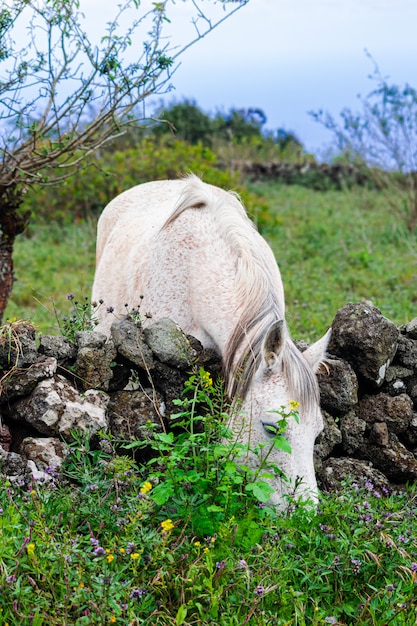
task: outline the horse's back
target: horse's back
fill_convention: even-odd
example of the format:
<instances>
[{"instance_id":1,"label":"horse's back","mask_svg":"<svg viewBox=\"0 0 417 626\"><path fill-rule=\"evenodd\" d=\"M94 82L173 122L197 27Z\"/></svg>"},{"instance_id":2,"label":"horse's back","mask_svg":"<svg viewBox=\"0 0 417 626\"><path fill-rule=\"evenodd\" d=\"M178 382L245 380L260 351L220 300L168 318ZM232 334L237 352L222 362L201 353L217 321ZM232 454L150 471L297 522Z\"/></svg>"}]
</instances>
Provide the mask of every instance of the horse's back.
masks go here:
<instances>
[{"instance_id":1,"label":"horse's back","mask_svg":"<svg viewBox=\"0 0 417 626\"><path fill-rule=\"evenodd\" d=\"M99 219L97 229L97 239L96 260L98 266L105 247L111 242L112 246L117 246L122 243L117 237L122 237L125 232L129 233L129 238L136 238L138 242L143 237L149 236L160 230L173 211L175 205L175 201L183 191L185 180L164 180L162 181L154 181L138 185L125 191L113 199L104 209Z\"/></svg>"},{"instance_id":2,"label":"horse's back","mask_svg":"<svg viewBox=\"0 0 417 626\"><path fill-rule=\"evenodd\" d=\"M217 187L204 183L194 175L184 179L169 181L156 181L139 185L124 192L111 201L104 210L99 220L97 234L96 271L92 296L94 301L105 301L98 314L100 322L98 330L109 333L111 318L105 314L105 307L111 307L117 315L123 314L126 305L131 309L142 303L144 311L161 316L170 316L188 326L188 332L195 331L199 338L204 336L202 331L198 334L198 322L191 322L193 302L200 310L206 301L205 293L211 286L219 298L223 300L225 290L231 292L234 276L234 259L227 251L220 224L227 215L232 215L247 228L253 230L242 206L235 196ZM217 289L219 272L223 273L223 289ZM228 283L224 278L228 267L230 279Z\"/></svg>"}]
</instances>

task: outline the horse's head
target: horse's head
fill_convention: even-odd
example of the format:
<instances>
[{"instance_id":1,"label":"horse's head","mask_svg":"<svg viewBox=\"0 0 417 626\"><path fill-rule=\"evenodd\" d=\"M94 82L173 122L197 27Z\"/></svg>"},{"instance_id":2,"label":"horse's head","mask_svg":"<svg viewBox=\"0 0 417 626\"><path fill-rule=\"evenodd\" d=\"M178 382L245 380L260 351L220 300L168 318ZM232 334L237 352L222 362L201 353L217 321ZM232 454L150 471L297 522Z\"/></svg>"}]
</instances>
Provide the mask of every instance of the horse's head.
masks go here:
<instances>
[{"instance_id":1,"label":"horse's head","mask_svg":"<svg viewBox=\"0 0 417 626\"><path fill-rule=\"evenodd\" d=\"M277 472L268 481L274 489L271 499L272 503L281 507L285 505L285 494L293 494L297 497L317 501L317 486L313 462L313 451L315 439L323 429L323 422L319 402L319 391L315 373L324 358L330 335L330 330L325 336L302 353L295 346L289 337L283 321L272 324L267 334L262 346L261 362L248 393L243 401L241 413L233 418L232 429L236 434L240 428L239 438L244 442L249 438L251 451L258 446L258 454L249 453L247 461L252 468L256 468L264 459L267 464L276 466L283 472L284 477ZM277 438L282 432L290 446L291 452L285 451L276 446Z\"/></svg>"}]
</instances>

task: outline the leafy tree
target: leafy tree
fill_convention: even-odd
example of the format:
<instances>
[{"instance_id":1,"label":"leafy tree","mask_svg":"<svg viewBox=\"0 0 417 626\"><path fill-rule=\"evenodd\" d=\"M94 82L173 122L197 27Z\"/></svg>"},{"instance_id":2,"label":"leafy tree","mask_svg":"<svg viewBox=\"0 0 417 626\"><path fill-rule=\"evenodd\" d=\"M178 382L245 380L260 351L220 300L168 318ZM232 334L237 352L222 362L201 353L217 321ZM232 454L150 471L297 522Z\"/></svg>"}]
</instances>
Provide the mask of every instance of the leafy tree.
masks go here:
<instances>
[{"instance_id":1,"label":"leafy tree","mask_svg":"<svg viewBox=\"0 0 417 626\"><path fill-rule=\"evenodd\" d=\"M260 108L236 109L233 108L226 113L218 113L214 120L215 133L219 136L225 139L234 141L238 143L244 139L248 139L252 137L262 137L262 129L267 119L265 113Z\"/></svg>"},{"instance_id":2,"label":"leafy tree","mask_svg":"<svg viewBox=\"0 0 417 626\"><path fill-rule=\"evenodd\" d=\"M284 129L278 129L275 134L274 139L275 143L282 152L288 151L290 149L294 152L302 153L304 149L302 144L296 135L291 131L287 131Z\"/></svg>"},{"instance_id":3,"label":"leafy tree","mask_svg":"<svg viewBox=\"0 0 417 626\"><path fill-rule=\"evenodd\" d=\"M414 231L417 226L417 90L409 85L399 86L388 82L374 62L374 69L371 78L377 85L367 96L359 98L363 109L359 113L346 108L340 113L341 123L325 111L311 112L312 117L333 133L339 153L359 167L369 168L368 173L378 187L385 191L394 211L405 221L410 232Z\"/></svg>"},{"instance_id":4,"label":"leafy tree","mask_svg":"<svg viewBox=\"0 0 417 626\"><path fill-rule=\"evenodd\" d=\"M108 24L98 45L92 43L85 29L85 21L81 9L82 0L3 0L0 12L0 322L13 286L13 248L15 237L25 229L30 215L19 210L25 190L35 184L48 185L60 183L79 169L85 158L99 147L123 132L133 121L133 113L148 97L166 92L181 53L246 4L249 0L189 0L195 32L182 46L175 46L169 36L170 14L176 9L174 0L156 2L127 0L115 5L115 17ZM22 32L26 32L26 39L20 48L15 42ZM119 25L123 20L129 24L124 30Z\"/></svg>"},{"instance_id":5,"label":"leafy tree","mask_svg":"<svg viewBox=\"0 0 417 626\"><path fill-rule=\"evenodd\" d=\"M184 100L161 110L157 117L167 122L154 127L152 131L155 136L159 136L166 133L173 132L178 139L185 141L193 145L201 142L205 145L211 145L211 135L213 131L213 126L211 118L200 109L195 101Z\"/></svg>"}]
</instances>

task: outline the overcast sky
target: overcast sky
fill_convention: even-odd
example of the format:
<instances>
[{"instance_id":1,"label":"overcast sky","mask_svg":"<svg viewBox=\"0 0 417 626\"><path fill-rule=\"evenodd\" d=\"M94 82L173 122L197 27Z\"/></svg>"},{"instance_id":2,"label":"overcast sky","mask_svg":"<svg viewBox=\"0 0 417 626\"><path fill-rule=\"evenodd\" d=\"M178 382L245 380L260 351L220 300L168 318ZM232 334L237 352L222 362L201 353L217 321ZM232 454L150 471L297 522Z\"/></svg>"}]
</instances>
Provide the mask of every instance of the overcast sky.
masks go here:
<instances>
[{"instance_id":1,"label":"overcast sky","mask_svg":"<svg viewBox=\"0 0 417 626\"><path fill-rule=\"evenodd\" d=\"M181 58L181 65L171 80L175 88L165 100L194 99L201 108L207 112L234 107L255 107L264 109L270 129L282 128L295 132L307 149L318 153L332 141L330 135L308 115L308 111L323 109L337 115L344 107L359 108L357 94L366 95L374 85L369 78L374 66L365 53L366 48L379 65L381 72L396 84L408 83L417 88L417 0L249 0L249 3L202 40L190 48ZM81 11L85 11L92 39L103 31L103 25L115 12L117 3L109 0L80 0ZM172 0L167 13L172 21L170 28L176 41L183 44L187 39L192 0ZM140 11L151 4L151 0L141 0ZM211 0L198 0L203 7L211 7Z\"/></svg>"},{"instance_id":2,"label":"overcast sky","mask_svg":"<svg viewBox=\"0 0 417 626\"><path fill-rule=\"evenodd\" d=\"M368 50L378 64L382 73L394 83L401 84L407 82L417 88L417 0L251 0L248 4L182 57L182 65L174 77L175 97L193 97L204 110L211 110L217 107L261 107L267 115L269 128L281 127L295 132L308 149L317 149L330 141L329 134L308 116L308 110L326 109L337 115L345 106L359 108L358 94L365 95L371 91L373 84L369 77L374 67L363 50Z\"/></svg>"}]
</instances>

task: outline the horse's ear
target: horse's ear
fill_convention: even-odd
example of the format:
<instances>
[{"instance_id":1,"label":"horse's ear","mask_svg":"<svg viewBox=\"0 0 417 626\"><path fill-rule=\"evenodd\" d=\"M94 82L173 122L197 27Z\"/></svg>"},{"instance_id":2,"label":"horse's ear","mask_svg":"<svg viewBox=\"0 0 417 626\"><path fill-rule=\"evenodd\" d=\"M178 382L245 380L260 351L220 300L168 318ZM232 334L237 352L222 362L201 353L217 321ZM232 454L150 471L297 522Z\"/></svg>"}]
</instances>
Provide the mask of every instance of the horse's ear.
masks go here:
<instances>
[{"instance_id":1,"label":"horse's ear","mask_svg":"<svg viewBox=\"0 0 417 626\"><path fill-rule=\"evenodd\" d=\"M314 372L316 372L321 364L325 359L326 355L326 351L330 340L331 332L330 328L325 335L320 339L316 342L307 348L303 353L304 358L308 361Z\"/></svg>"},{"instance_id":2,"label":"horse's ear","mask_svg":"<svg viewBox=\"0 0 417 626\"><path fill-rule=\"evenodd\" d=\"M276 363L284 344L284 320L280 320L273 323L269 328L263 344L263 355L268 368L272 368Z\"/></svg>"}]
</instances>

